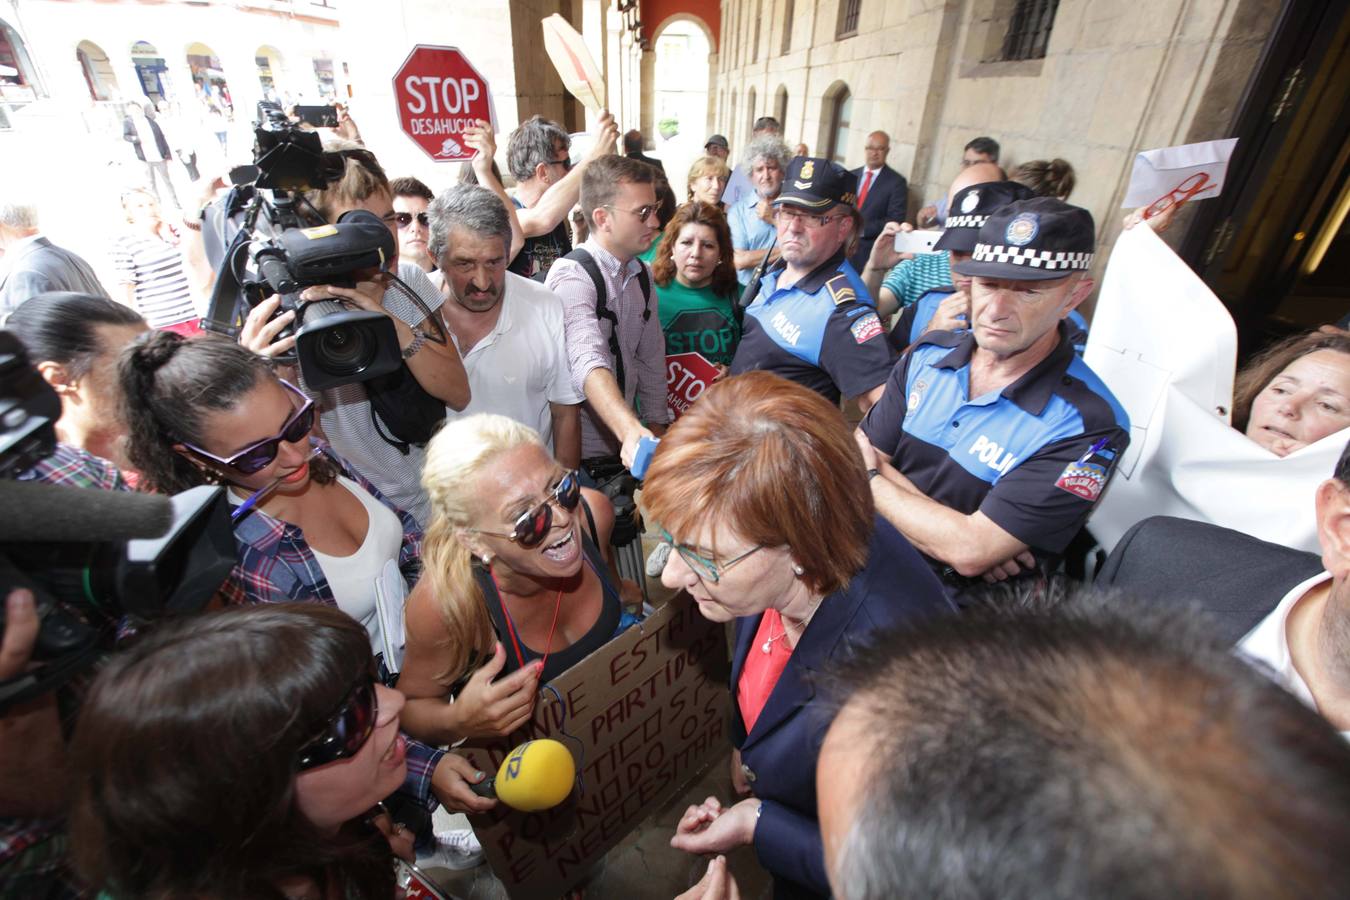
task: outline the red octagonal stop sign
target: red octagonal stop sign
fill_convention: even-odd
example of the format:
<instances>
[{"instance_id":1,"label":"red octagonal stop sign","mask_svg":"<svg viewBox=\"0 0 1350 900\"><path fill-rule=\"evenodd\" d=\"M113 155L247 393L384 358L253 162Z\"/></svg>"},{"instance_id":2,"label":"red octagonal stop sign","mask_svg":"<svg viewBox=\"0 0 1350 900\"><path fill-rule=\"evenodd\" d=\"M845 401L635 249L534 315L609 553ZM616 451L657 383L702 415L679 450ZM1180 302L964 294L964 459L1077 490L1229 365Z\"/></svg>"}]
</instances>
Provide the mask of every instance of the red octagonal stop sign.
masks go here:
<instances>
[{"instance_id":1,"label":"red octagonal stop sign","mask_svg":"<svg viewBox=\"0 0 1350 900\"><path fill-rule=\"evenodd\" d=\"M394 89L402 130L436 161L465 161L473 158L476 151L464 145L463 133L480 118L495 126L488 84L457 48L417 44L394 76Z\"/></svg>"}]
</instances>

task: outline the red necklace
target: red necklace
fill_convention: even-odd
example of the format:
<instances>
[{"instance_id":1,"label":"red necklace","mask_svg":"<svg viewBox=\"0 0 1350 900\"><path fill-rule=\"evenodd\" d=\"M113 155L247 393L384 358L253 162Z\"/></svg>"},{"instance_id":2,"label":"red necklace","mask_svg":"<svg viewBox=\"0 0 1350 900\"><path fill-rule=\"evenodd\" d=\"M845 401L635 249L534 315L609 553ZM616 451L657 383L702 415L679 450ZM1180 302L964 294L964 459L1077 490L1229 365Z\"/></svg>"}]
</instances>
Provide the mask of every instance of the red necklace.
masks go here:
<instances>
[{"instance_id":1,"label":"red necklace","mask_svg":"<svg viewBox=\"0 0 1350 900\"><path fill-rule=\"evenodd\" d=\"M525 662L514 624L502 591L495 577L495 573L489 565L489 575L497 591L502 611L504 615L509 636L518 660L518 668L525 668ZM563 591L560 587L555 600L555 609L540 667L541 673L546 665L559 614Z\"/></svg>"}]
</instances>

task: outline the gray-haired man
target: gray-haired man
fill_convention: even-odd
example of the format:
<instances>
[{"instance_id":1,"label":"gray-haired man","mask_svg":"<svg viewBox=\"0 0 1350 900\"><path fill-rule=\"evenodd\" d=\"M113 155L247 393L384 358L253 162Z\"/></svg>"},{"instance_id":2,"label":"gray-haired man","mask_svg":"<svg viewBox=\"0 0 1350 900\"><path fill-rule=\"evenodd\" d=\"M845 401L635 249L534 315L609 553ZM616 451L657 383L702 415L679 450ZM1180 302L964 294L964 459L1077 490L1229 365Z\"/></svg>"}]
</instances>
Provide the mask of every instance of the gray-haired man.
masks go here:
<instances>
[{"instance_id":1,"label":"gray-haired man","mask_svg":"<svg viewBox=\"0 0 1350 900\"><path fill-rule=\"evenodd\" d=\"M577 468L581 457L579 406L583 398L573 385L565 347L562 302L552 291L535 281L506 271L512 231L506 209L496 194L478 185L459 184L441 193L427 209L430 230L429 251L443 274L443 290L450 301L440 307L465 364L471 391L470 404L460 411L447 410L447 419L482 412L504 415L535 428L563 466Z\"/></svg>"},{"instance_id":2,"label":"gray-haired man","mask_svg":"<svg viewBox=\"0 0 1350 900\"><path fill-rule=\"evenodd\" d=\"M772 203L781 191L784 173L792 153L778 136L770 134L756 139L746 148L743 167L748 173L753 192L734 201L725 200L734 253L734 263L740 283L744 286L750 282L754 270L771 252L776 239L776 231L772 219Z\"/></svg>"}]
</instances>

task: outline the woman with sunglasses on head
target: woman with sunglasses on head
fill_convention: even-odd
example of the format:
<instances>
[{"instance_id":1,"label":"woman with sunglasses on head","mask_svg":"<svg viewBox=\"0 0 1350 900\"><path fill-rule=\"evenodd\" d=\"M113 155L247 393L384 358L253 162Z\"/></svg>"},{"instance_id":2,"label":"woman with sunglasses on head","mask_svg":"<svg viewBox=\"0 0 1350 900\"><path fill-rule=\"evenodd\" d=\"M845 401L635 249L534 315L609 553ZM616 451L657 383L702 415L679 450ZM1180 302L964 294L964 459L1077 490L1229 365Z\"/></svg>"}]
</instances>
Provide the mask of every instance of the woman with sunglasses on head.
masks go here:
<instances>
[{"instance_id":1,"label":"woman with sunglasses on head","mask_svg":"<svg viewBox=\"0 0 1350 900\"><path fill-rule=\"evenodd\" d=\"M670 429L655 452L643 485L643 504L649 519L662 523L664 539L674 547L661 576L665 586L689 593L706 619L736 623L732 673L732 782L746 799L724 807L716 797L689 808L681 819L671 845L691 853L713 854L752 844L762 865L775 877L775 898L828 897L815 785L816 758L831 719L813 702L813 674L885 631L921 617L952 611L939 582L914 547L874 509L862 456L839 409L816 392L765 371L753 371L714 383Z\"/></svg>"},{"instance_id":2,"label":"woman with sunglasses on head","mask_svg":"<svg viewBox=\"0 0 1350 900\"><path fill-rule=\"evenodd\" d=\"M90 886L113 898L196 898L200 900L336 900L396 897L394 849L407 858L406 831L381 815L382 802L395 793L430 810L445 769L468 766L467 760L408 741L398 731L403 696L378 682L364 629L337 610L307 603L282 606L235 608L165 623L110 657L84 699L72 744L73 800L70 827L75 866Z\"/></svg>"},{"instance_id":3,"label":"woman with sunglasses on head","mask_svg":"<svg viewBox=\"0 0 1350 900\"><path fill-rule=\"evenodd\" d=\"M402 579L410 588L419 573L421 533L411 516L389 504L364 478L312 437L318 407L300 389L276 376L265 359L232 342L210 335L189 341L168 333L149 333L136 340L122 357L120 369L130 459L150 489L171 494L203 483L223 483L236 510L251 502L233 526L240 560L220 592L228 602L275 602L309 600L335 605L367 627L374 648L382 646L375 594L377 580Z\"/></svg>"},{"instance_id":4,"label":"woman with sunglasses on head","mask_svg":"<svg viewBox=\"0 0 1350 900\"><path fill-rule=\"evenodd\" d=\"M577 472L562 469L531 428L503 416L480 414L449 422L429 443L423 482L432 499L433 519L427 533L424 576L409 598L407 608L407 649L399 686L410 699L404 723L410 734L437 745L469 737L508 734L527 720L533 710L536 685L548 682L637 620L622 607L617 581L597 549L608 544L613 523L613 508L601 493L580 487Z\"/></svg>"}]
</instances>

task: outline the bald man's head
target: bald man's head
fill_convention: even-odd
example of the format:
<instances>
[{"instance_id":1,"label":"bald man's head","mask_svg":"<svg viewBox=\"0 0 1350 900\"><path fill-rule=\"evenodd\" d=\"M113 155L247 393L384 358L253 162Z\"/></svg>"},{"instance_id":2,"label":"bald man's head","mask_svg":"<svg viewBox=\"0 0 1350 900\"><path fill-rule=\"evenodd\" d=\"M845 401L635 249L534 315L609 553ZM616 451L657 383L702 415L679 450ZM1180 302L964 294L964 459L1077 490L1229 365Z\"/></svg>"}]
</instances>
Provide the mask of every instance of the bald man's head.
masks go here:
<instances>
[{"instance_id":1,"label":"bald man's head","mask_svg":"<svg viewBox=\"0 0 1350 900\"><path fill-rule=\"evenodd\" d=\"M968 187L980 184L1005 180L1005 175L1003 171L996 163L981 162L963 168L951 184L947 198L949 208L956 194Z\"/></svg>"},{"instance_id":2,"label":"bald man's head","mask_svg":"<svg viewBox=\"0 0 1350 900\"><path fill-rule=\"evenodd\" d=\"M883 131L874 131L868 135L865 147L865 157L866 167L870 169L877 169L885 164L890 148L889 136Z\"/></svg>"}]
</instances>

